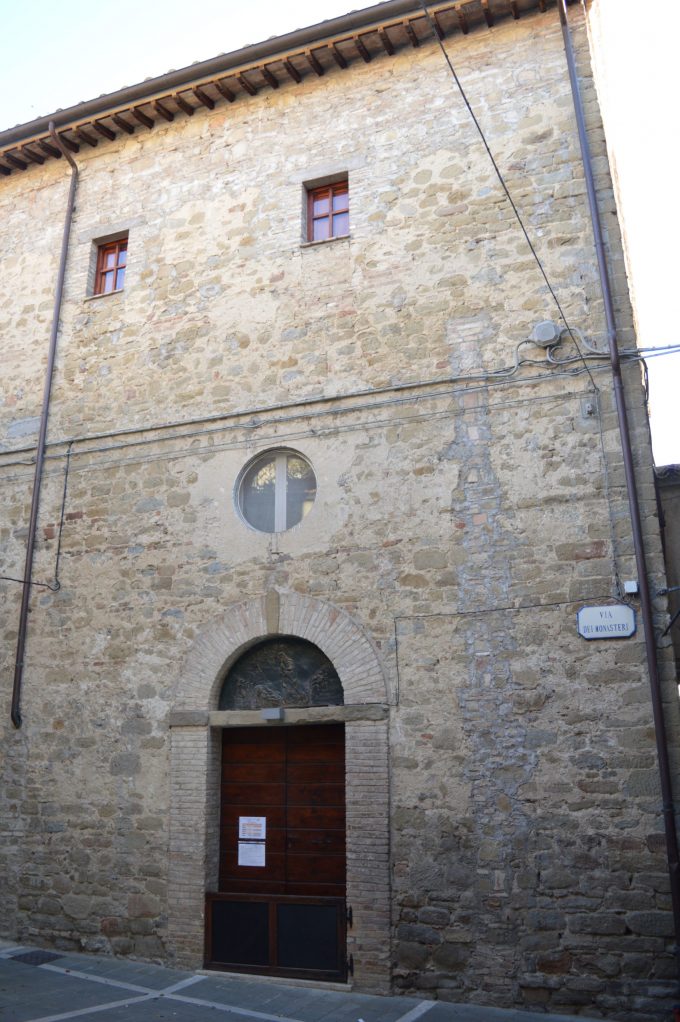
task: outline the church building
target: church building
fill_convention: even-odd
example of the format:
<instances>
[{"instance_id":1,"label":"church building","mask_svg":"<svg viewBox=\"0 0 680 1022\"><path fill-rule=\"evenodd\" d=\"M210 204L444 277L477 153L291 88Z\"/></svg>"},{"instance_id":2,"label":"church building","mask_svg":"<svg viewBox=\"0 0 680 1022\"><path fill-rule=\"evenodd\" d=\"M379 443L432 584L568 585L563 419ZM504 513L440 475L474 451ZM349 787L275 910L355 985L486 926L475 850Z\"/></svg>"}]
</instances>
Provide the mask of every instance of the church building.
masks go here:
<instances>
[{"instance_id":1,"label":"church building","mask_svg":"<svg viewBox=\"0 0 680 1022\"><path fill-rule=\"evenodd\" d=\"M0 316L4 344L0 380L1 580L0 924L3 936L39 946L505 1007L638 1020L666 1017L676 999L680 893L674 811L680 729L649 433L617 212L589 51L587 9L561 0L390 0L216 57L0 132Z\"/></svg>"}]
</instances>

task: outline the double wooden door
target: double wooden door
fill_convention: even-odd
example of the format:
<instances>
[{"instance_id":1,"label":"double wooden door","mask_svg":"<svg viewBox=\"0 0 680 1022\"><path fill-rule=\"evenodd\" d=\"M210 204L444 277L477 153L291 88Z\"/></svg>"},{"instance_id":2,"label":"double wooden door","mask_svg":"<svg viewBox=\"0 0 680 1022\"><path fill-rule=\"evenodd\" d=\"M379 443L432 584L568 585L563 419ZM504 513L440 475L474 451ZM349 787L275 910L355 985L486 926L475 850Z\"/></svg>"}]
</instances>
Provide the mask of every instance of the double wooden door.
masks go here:
<instances>
[{"instance_id":1,"label":"double wooden door","mask_svg":"<svg viewBox=\"0 0 680 1022\"><path fill-rule=\"evenodd\" d=\"M271 974L341 979L346 975L345 925L346 913L345 797L344 725L224 729L222 751L219 892L207 896L206 964L210 967Z\"/></svg>"}]
</instances>

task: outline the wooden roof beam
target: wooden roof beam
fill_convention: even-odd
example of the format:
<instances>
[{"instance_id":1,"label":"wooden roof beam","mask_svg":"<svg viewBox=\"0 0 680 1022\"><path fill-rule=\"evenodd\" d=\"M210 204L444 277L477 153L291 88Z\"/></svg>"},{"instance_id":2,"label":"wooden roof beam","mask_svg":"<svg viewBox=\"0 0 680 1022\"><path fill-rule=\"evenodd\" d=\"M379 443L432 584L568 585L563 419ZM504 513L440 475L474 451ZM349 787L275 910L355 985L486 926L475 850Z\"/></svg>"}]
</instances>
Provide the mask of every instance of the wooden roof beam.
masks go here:
<instances>
[{"instance_id":1,"label":"wooden roof beam","mask_svg":"<svg viewBox=\"0 0 680 1022\"><path fill-rule=\"evenodd\" d=\"M67 137L65 133L59 133L59 137L64 146L72 152L77 154L80 150L80 146L71 139Z\"/></svg>"},{"instance_id":2,"label":"wooden roof beam","mask_svg":"<svg viewBox=\"0 0 680 1022\"><path fill-rule=\"evenodd\" d=\"M190 104L178 93L173 96L173 98L179 109L180 109L189 116L194 116L195 108Z\"/></svg>"},{"instance_id":3,"label":"wooden roof beam","mask_svg":"<svg viewBox=\"0 0 680 1022\"><path fill-rule=\"evenodd\" d=\"M278 80L275 76L269 69L266 65L263 65L260 70L263 77L267 83L273 89L278 89L280 84Z\"/></svg>"},{"instance_id":4,"label":"wooden roof beam","mask_svg":"<svg viewBox=\"0 0 680 1022\"><path fill-rule=\"evenodd\" d=\"M153 128L155 123L153 119L146 114L139 108L132 108L132 114L138 122L149 129Z\"/></svg>"},{"instance_id":5,"label":"wooden roof beam","mask_svg":"<svg viewBox=\"0 0 680 1022\"><path fill-rule=\"evenodd\" d=\"M16 157L9 153L6 152L2 154L4 160L9 163L11 167L25 171L27 168L28 164L22 160Z\"/></svg>"},{"instance_id":6,"label":"wooden roof beam","mask_svg":"<svg viewBox=\"0 0 680 1022\"><path fill-rule=\"evenodd\" d=\"M284 68L290 77L298 84L302 82L302 77L300 73L291 62L290 60L286 59L282 63Z\"/></svg>"},{"instance_id":7,"label":"wooden roof beam","mask_svg":"<svg viewBox=\"0 0 680 1022\"><path fill-rule=\"evenodd\" d=\"M95 130L105 138L109 140L114 140L116 136L115 132L105 125L99 121L93 121L93 126Z\"/></svg>"},{"instance_id":8,"label":"wooden roof beam","mask_svg":"<svg viewBox=\"0 0 680 1022\"><path fill-rule=\"evenodd\" d=\"M324 75L324 69L313 52L310 50L305 52L305 56L310 66L315 72L320 77Z\"/></svg>"},{"instance_id":9,"label":"wooden roof beam","mask_svg":"<svg viewBox=\"0 0 680 1022\"><path fill-rule=\"evenodd\" d=\"M39 147L48 155L54 158L61 158L62 154L60 150L52 145L46 141L41 139L38 143Z\"/></svg>"},{"instance_id":10,"label":"wooden roof beam","mask_svg":"<svg viewBox=\"0 0 680 1022\"><path fill-rule=\"evenodd\" d=\"M201 87L194 87L193 92L194 96L198 99L200 103L208 109L213 110L215 107L215 102Z\"/></svg>"},{"instance_id":11,"label":"wooden roof beam","mask_svg":"<svg viewBox=\"0 0 680 1022\"><path fill-rule=\"evenodd\" d=\"M368 51L360 36L356 35L358 36L353 37L353 41L359 53L362 58L366 63L370 63L372 59L371 55Z\"/></svg>"},{"instance_id":12,"label":"wooden roof beam","mask_svg":"<svg viewBox=\"0 0 680 1022\"><path fill-rule=\"evenodd\" d=\"M416 48L420 46L420 42L413 28L413 27L409 21L404 21L403 26L413 47Z\"/></svg>"},{"instance_id":13,"label":"wooden roof beam","mask_svg":"<svg viewBox=\"0 0 680 1022\"><path fill-rule=\"evenodd\" d=\"M96 147L98 144L98 139L88 132L83 129L83 127L79 126L74 129L75 135L82 141L92 147Z\"/></svg>"},{"instance_id":14,"label":"wooden roof beam","mask_svg":"<svg viewBox=\"0 0 680 1022\"><path fill-rule=\"evenodd\" d=\"M159 101L155 101L153 104L153 108L157 114L158 114L167 121L170 122L174 121L174 114L165 106Z\"/></svg>"},{"instance_id":15,"label":"wooden roof beam","mask_svg":"<svg viewBox=\"0 0 680 1022\"><path fill-rule=\"evenodd\" d=\"M253 96L257 95L258 91L257 87L251 82L242 74L235 76L239 84L249 95Z\"/></svg>"},{"instance_id":16,"label":"wooden roof beam","mask_svg":"<svg viewBox=\"0 0 680 1022\"><path fill-rule=\"evenodd\" d=\"M236 97L235 93L225 85L223 81L217 81L217 80L212 83L217 90L228 102L232 103L235 101Z\"/></svg>"},{"instance_id":17,"label":"wooden roof beam","mask_svg":"<svg viewBox=\"0 0 680 1022\"><path fill-rule=\"evenodd\" d=\"M383 27L378 30L378 35L385 51L388 55L393 56L395 52L394 46L388 35L387 28Z\"/></svg>"},{"instance_id":18,"label":"wooden roof beam","mask_svg":"<svg viewBox=\"0 0 680 1022\"><path fill-rule=\"evenodd\" d=\"M20 150L23 157L36 164L43 165L45 161L44 157L34 152L26 146L22 146Z\"/></svg>"},{"instance_id":19,"label":"wooden roof beam","mask_svg":"<svg viewBox=\"0 0 680 1022\"><path fill-rule=\"evenodd\" d=\"M117 114L111 116L111 119L115 125L127 134L129 135L133 134L135 129L133 125L128 122Z\"/></svg>"},{"instance_id":20,"label":"wooden roof beam","mask_svg":"<svg viewBox=\"0 0 680 1022\"><path fill-rule=\"evenodd\" d=\"M344 55L340 52L335 43L331 43L329 48L332 55L336 63L341 69L345 69L348 67L348 63Z\"/></svg>"},{"instance_id":21,"label":"wooden roof beam","mask_svg":"<svg viewBox=\"0 0 680 1022\"><path fill-rule=\"evenodd\" d=\"M488 27L491 28L494 26L494 18L492 13L489 7L489 0L481 0L482 7L485 19Z\"/></svg>"}]
</instances>

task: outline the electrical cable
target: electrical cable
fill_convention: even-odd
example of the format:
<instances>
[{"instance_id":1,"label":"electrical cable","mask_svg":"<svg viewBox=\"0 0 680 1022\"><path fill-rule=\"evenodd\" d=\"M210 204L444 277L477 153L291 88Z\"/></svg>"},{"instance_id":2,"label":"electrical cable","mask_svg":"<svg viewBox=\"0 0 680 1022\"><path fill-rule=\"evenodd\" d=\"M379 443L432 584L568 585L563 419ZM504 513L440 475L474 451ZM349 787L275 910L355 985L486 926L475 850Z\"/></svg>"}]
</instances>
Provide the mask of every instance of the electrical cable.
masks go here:
<instances>
[{"instance_id":1,"label":"electrical cable","mask_svg":"<svg viewBox=\"0 0 680 1022\"><path fill-rule=\"evenodd\" d=\"M411 392L405 396L362 405L313 412L301 411L294 414L245 423L224 423L220 426L174 435L138 438L118 444L113 444L73 451L74 455L85 455L106 453L136 447L191 439L239 430L276 426L293 421L364 412L424 400L433 400L486 391L490 388L511 386L518 387L560 378L575 378L587 372L580 364L580 360L575 355L571 361L579 363L578 368L534 375L518 379L490 377L482 374L477 378L483 382L483 386L450 388L437 393L415 394ZM322 431L311 429L291 434L297 437L339 432L343 427L333 425ZM240 440L230 445L214 445L210 450L219 450L229 446L238 447L246 446L251 440ZM45 456L47 460L60 460L65 456L59 452ZM8 462L5 467L13 467L25 464L22 462ZM592 366L596 370L607 370L606 364ZM367 424L360 420L351 428L358 428ZM178 456L181 452L176 449L166 457ZM526 400L543 400L553 396L548 394L545 398L534 397ZM286 438L279 435L272 438L279 443ZM262 444L268 439L260 436L257 442ZM223 417L226 418L240 417L240 413ZM489 407L499 407L501 403L496 403ZM151 461L160 460L158 456L154 456ZM193 448L187 448L185 452L190 453Z\"/></svg>"},{"instance_id":2,"label":"electrical cable","mask_svg":"<svg viewBox=\"0 0 680 1022\"><path fill-rule=\"evenodd\" d=\"M584 361L584 355L572 356L565 359L555 359L548 354L544 360L523 359L518 362L516 348L515 365L483 373L434 378L315 398L303 398L296 402L238 410L145 426L137 426L49 441L47 447L55 447L69 443L82 444L96 440L135 434L139 435L211 422L220 422L250 416L254 421L239 423L232 427L221 425L218 430L229 428L257 428L264 420L259 417L275 411L293 408L297 409L296 418L315 416L321 414L341 414L355 408L334 408L327 412L307 412L307 408L313 405L407 391L464 381L488 380L492 383L495 378L516 372L520 364L542 365L546 360L549 364L564 365ZM34 450L32 445L0 451L0 459ZM649 349L625 349L619 353L629 361L641 361L640 351ZM590 358L609 361L609 353L592 348ZM15 460L5 464L11 467L20 465L33 466L35 461ZM551 378L560 374L543 374L517 383ZM204 429L181 435L187 437L204 434ZM153 437L150 442L160 442L171 437ZM89 453L93 448L82 451L75 450L75 454ZM666 348L648 350L664 354ZM64 455L46 455L46 458L59 458ZM285 417L266 421L285 421ZM519 343L518 348L530 341L526 340ZM680 345L670 349L680 351ZM134 440L131 444L137 444L142 441Z\"/></svg>"},{"instance_id":3,"label":"electrical cable","mask_svg":"<svg viewBox=\"0 0 680 1022\"><path fill-rule=\"evenodd\" d=\"M680 617L680 609L679 607L673 616L665 630L661 634L661 638L663 638L668 634L675 623Z\"/></svg>"},{"instance_id":4,"label":"electrical cable","mask_svg":"<svg viewBox=\"0 0 680 1022\"><path fill-rule=\"evenodd\" d=\"M518 359L517 349L528 341L523 341L517 346L514 365L482 373L445 377L342 395L337 395L333 400L408 391L406 396L327 410L307 411L305 401L283 406L273 406L272 411L281 408L294 408L298 410L291 415L265 419L260 417L269 409L263 408L237 411L193 420L184 420L147 427L132 428L50 442L52 447L67 443L83 444L93 440L133 434L144 434L165 429L174 429L200 422L222 422L218 427L196 430L180 434L178 439L186 439L232 429L254 429L266 424L270 425L295 419L339 415L413 401L424 400L480 389L467 387L441 391L436 394L412 394L419 387L429 387L460 382L480 382L492 387L497 381L504 382L518 371L521 365L545 365L547 360ZM75 449L74 454L79 455L147 444L153 444L175 439L175 435L148 437L142 436L121 444L112 444L105 447ZM556 373L545 373L510 381L517 385L555 378L562 374ZM553 360L554 364L565 365L583 360L579 357L573 356L564 360ZM29 462L17 461L5 462L6 467L33 464ZM252 416L250 421L228 424L228 420ZM602 353L598 356L587 356L608 361L609 355ZM48 460L62 458L62 454L45 455ZM16 450L3 452L10 457ZM32 448L20 448L22 452Z\"/></svg>"},{"instance_id":5,"label":"electrical cable","mask_svg":"<svg viewBox=\"0 0 680 1022\"><path fill-rule=\"evenodd\" d=\"M521 229L529 248L562 319L575 344L577 351L581 354L580 348L563 310L555 290L550 282L547 273L533 244L519 212L495 159L482 129L469 101L442 40L440 31L429 12L424 0L419 0L420 5L436 39L465 105L476 128L498 179ZM584 357L583 362L588 371L593 389L598 390Z\"/></svg>"},{"instance_id":6,"label":"electrical cable","mask_svg":"<svg viewBox=\"0 0 680 1022\"><path fill-rule=\"evenodd\" d=\"M61 587L59 576L59 569L61 550L62 536L65 518L65 511L72 445L73 442L70 442L67 449L64 476L56 556L55 560L54 579L54 583L44 583L31 580L28 584L33 586L46 588L55 593L59 591ZM27 580L1 575L0 580L10 581L25 585Z\"/></svg>"}]
</instances>

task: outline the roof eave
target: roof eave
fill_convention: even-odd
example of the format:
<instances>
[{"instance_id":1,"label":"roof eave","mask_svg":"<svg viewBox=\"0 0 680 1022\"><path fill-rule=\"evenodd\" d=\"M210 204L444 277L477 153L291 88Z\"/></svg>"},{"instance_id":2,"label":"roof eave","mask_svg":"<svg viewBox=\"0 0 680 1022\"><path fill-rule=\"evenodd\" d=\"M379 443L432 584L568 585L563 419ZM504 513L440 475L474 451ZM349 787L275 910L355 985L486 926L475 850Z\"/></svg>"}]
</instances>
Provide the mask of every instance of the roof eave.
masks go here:
<instances>
[{"instance_id":1,"label":"roof eave","mask_svg":"<svg viewBox=\"0 0 680 1022\"><path fill-rule=\"evenodd\" d=\"M385 2L251 45L189 66L95 98L0 132L0 148L47 132L51 121L58 128L74 122L99 115L107 111L139 102L156 94L176 90L193 82L227 73L236 68L268 59L287 51L304 47L347 32L354 32L422 9L418 3L411 0L385 0ZM441 3L430 6L445 6Z\"/></svg>"}]
</instances>

